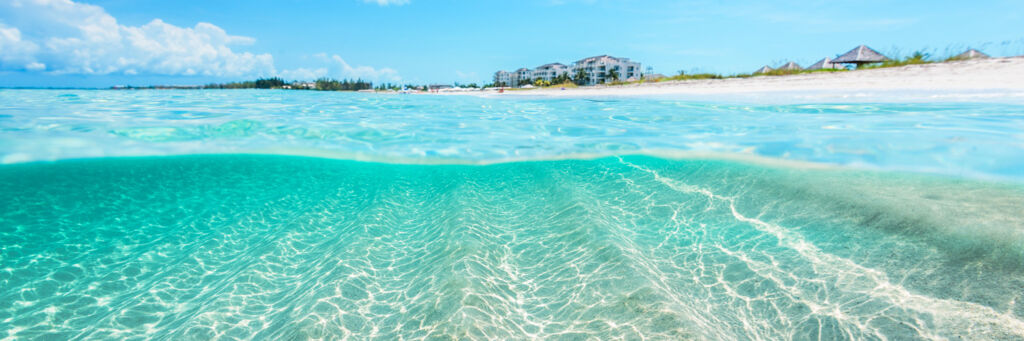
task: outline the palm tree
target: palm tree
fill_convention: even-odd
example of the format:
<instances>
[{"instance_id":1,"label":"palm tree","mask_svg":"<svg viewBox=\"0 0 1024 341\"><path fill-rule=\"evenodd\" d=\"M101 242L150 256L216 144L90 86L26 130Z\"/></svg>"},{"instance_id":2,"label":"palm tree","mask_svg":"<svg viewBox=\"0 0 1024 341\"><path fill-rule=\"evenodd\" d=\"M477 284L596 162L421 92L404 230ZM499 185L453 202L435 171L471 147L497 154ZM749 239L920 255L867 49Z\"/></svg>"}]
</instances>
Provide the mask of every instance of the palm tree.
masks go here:
<instances>
[{"instance_id":1,"label":"palm tree","mask_svg":"<svg viewBox=\"0 0 1024 341\"><path fill-rule=\"evenodd\" d=\"M613 82L617 81L619 79L619 75L616 69L615 68L611 68L607 73L607 77Z\"/></svg>"},{"instance_id":2,"label":"palm tree","mask_svg":"<svg viewBox=\"0 0 1024 341\"><path fill-rule=\"evenodd\" d=\"M577 69L577 71L573 79L574 82L578 85L584 85L589 81L589 77L587 73L581 68L582 69Z\"/></svg>"}]
</instances>

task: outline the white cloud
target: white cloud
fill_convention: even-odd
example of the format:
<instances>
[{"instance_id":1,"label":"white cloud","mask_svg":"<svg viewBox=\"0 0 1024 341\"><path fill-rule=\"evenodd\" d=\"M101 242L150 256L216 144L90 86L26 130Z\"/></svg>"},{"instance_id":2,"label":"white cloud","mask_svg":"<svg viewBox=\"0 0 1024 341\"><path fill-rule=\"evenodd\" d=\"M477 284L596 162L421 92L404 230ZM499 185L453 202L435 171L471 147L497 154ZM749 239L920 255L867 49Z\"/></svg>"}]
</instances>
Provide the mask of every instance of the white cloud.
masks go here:
<instances>
[{"instance_id":1,"label":"white cloud","mask_svg":"<svg viewBox=\"0 0 1024 341\"><path fill-rule=\"evenodd\" d=\"M399 6L410 3L409 2L409 0L363 0L364 2L369 3L375 3L381 6L385 6L394 5Z\"/></svg>"},{"instance_id":2,"label":"white cloud","mask_svg":"<svg viewBox=\"0 0 1024 341\"><path fill-rule=\"evenodd\" d=\"M223 29L208 23L199 23L192 27L178 27L156 19L142 26L124 26L98 6L76 3L69 0L0 0L0 70L13 70L44 71L56 74L110 74L115 73L134 74L145 73L171 75L236 76L254 76L275 74L272 55L233 51L230 46L254 43L254 38L228 35Z\"/></svg>"},{"instance_id":3,"label":"white cloud","mask_svg":"<svg viewBox=\"0 0 1024 341\"><path fill-rule=\"evenodd\" d=\"M38 49L37 45L31 42L23 40L19 29L12 27L8 27L0 23L0 66L10 64L12 69L24 69L37 68L42 64L34 62L32 56Z\"/></svg>"},{"instance_id":4,"label":"white cloud","mask_svg":"<svg viewBox=\"0 0 1024 341\"><path fill-rule=\"evenodd\" d=\"M368 66L352 66L338 55L328 55L325 53L319 53L312 56L323 66L313 69L303 68L281 71L280 77L290 80L311 80L322 77L345 78L356 78L373 81L400 81L401 78L396 70L389 68L376 68Z\"/></svg>"},{"instance_id":5,"label":"white cloud","mask_svg":"<svg viewBox=\"0 0 1024 341\"><path fill-rule=\"evenodd\" d=\"M306 68L297 68L299 69L288 70L282 71L278 76L286 80L305 80L303 81L315 80L327 76L329 72L326 68L308 69Z\"/></svg>"}]
</instances>

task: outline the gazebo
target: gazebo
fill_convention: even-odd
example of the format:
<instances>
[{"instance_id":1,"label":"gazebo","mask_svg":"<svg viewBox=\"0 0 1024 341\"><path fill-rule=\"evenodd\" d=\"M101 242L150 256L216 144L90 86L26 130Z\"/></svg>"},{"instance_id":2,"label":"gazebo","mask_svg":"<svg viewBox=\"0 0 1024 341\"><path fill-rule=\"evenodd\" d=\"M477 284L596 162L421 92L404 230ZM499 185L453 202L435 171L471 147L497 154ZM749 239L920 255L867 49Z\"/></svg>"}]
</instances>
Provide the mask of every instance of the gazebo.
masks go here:
<instances>
[{"instance_id":1,"label":"gazebo","mask_svg":"<svg viewBox=\"0 0 1024 341\"><path fill-rule=\"evenodd\" d=\"M833 60L832 63L841 64L856 64L858 67L864 64L878 63L888 61L890 59L882 55L878 52L864 45L861 45L840 56Z\"/></svg>"},{"instance_id":2,"label":"gazebo","mask_svg":"<svg viewBox=\"0 0 1024 341\"><path fill-rule=\"evenodd\" d=\"M958 60L977 59L985 59L990 58L990 56L979 51L975 49L970 49L952 58Z\"/></svg>"},{"instance_id":3,"label":"gazebo","mask_svg":"<svg viewBox=\"0 0 1024 341\"><path fill-rule=\"evenodd\" d=\"M768 73L774 71L774 69L766 65L754 72L754 74L763 74Z\"/></svg>"},{"instance_id":4,"label":"gazebo","mask_svg":"<svg viewBox=\"0 0 1024 341\"><path fill-rule=\"evenodd\" d=\"M803 70L803 68L794 62L791 61L777 68L776 69L776 70L789 71L798 71Z\"/></svg>"},{"instance_id":5,"label":"gazebo","mask_svg":"<svg viewBox=\"0 0 1024 341\"><path fill-rule=\"evenodd\" d=\"M806 68L806 70L810 70L833 69L839 69L842 67L835 63L833 63L831 59L826 57Z\"/></svg>"}]
</instances>

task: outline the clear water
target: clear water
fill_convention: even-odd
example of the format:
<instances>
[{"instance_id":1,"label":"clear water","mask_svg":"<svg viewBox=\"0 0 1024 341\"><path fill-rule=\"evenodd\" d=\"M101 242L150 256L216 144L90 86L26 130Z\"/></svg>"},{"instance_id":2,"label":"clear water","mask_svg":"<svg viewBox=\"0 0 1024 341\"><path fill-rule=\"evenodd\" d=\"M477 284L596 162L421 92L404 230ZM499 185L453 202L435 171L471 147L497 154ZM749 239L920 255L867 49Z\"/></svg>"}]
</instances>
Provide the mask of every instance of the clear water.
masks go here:
<instances>
[{"instance_id":1,"label":"clear water","mask_svg":"<svg viewBox=\"0 0 1024 341\"><path fill-rule=\"evenodd\" d=\"M516 99L263 91L2 91L0 98L0 262L0 339L43 339L423 339L1024 339L1024 105L984 103L719 104L663 99Z\"/></svg>"}]
</instances>

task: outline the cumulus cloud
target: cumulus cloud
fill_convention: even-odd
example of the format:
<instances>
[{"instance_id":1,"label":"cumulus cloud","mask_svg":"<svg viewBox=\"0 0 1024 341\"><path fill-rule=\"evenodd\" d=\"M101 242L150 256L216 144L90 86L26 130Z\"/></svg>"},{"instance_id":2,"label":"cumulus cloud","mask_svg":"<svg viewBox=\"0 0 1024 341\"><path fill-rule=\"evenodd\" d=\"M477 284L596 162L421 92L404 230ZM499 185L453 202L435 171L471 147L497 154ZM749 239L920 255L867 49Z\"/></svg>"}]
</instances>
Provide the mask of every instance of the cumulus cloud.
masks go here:
<instances>
[{"instance_id":1,"label":"cumulus cloud","mask_svg":"<svg viewBox=\"0 0 1024 341\"><path fill-rule=\"evenodd\" d=\"M364 2L369 3L375 3L381 6L385 6L394 5L398 6L403 5L409 3L409 0L363 0Z\"/></svg>"},{"instance_id":2,"label":"cumulus cloud","mask_svg":"<svg viewBox=\"0 0 1024 341\"><path fill-rule=\"evenodd\" d=\"M28 69L33 68L38 69L41 63L34 62L32 55L38 50L38 46L34 43L23 40L20 30L16 28L7 26L0 23L0 65L11 65L11 69Z\"/></svg>"},{"instance_id":3,"label":"cumulus cloud","mask_svg":"<svg viewBox=\"0 0 1024 341\"><path fill-rule=\"evenodd\" d=\"M253 44L254 38L229 35L222 29L210 23L200 23L192 27L179 27L156 19L142 26L128 26L119 24L116 19L99 6L77 3L70 0L0 0L0 70L31 71L43 71L55 74L144 74L230 76L275 75L272 55L233 51L232 46Z\"/></svg>"},{"instance_id":4,"label":"cumulus cloud","mask_svg":"<svg viewBox=\"0 0 1024 341\"><path fill-rule=\"evenodd\" d=\"M303 68L282 71L279 76L286 79L307 80L311 80L323 77L346 78L356 78L373 81L400 81L401 78L396 70L389 68L376 68L368 66L352 66L338 55L328 55L325 53L319 53L312 56L321 66L313 69Z\"/></svg>"}]
</instances>

